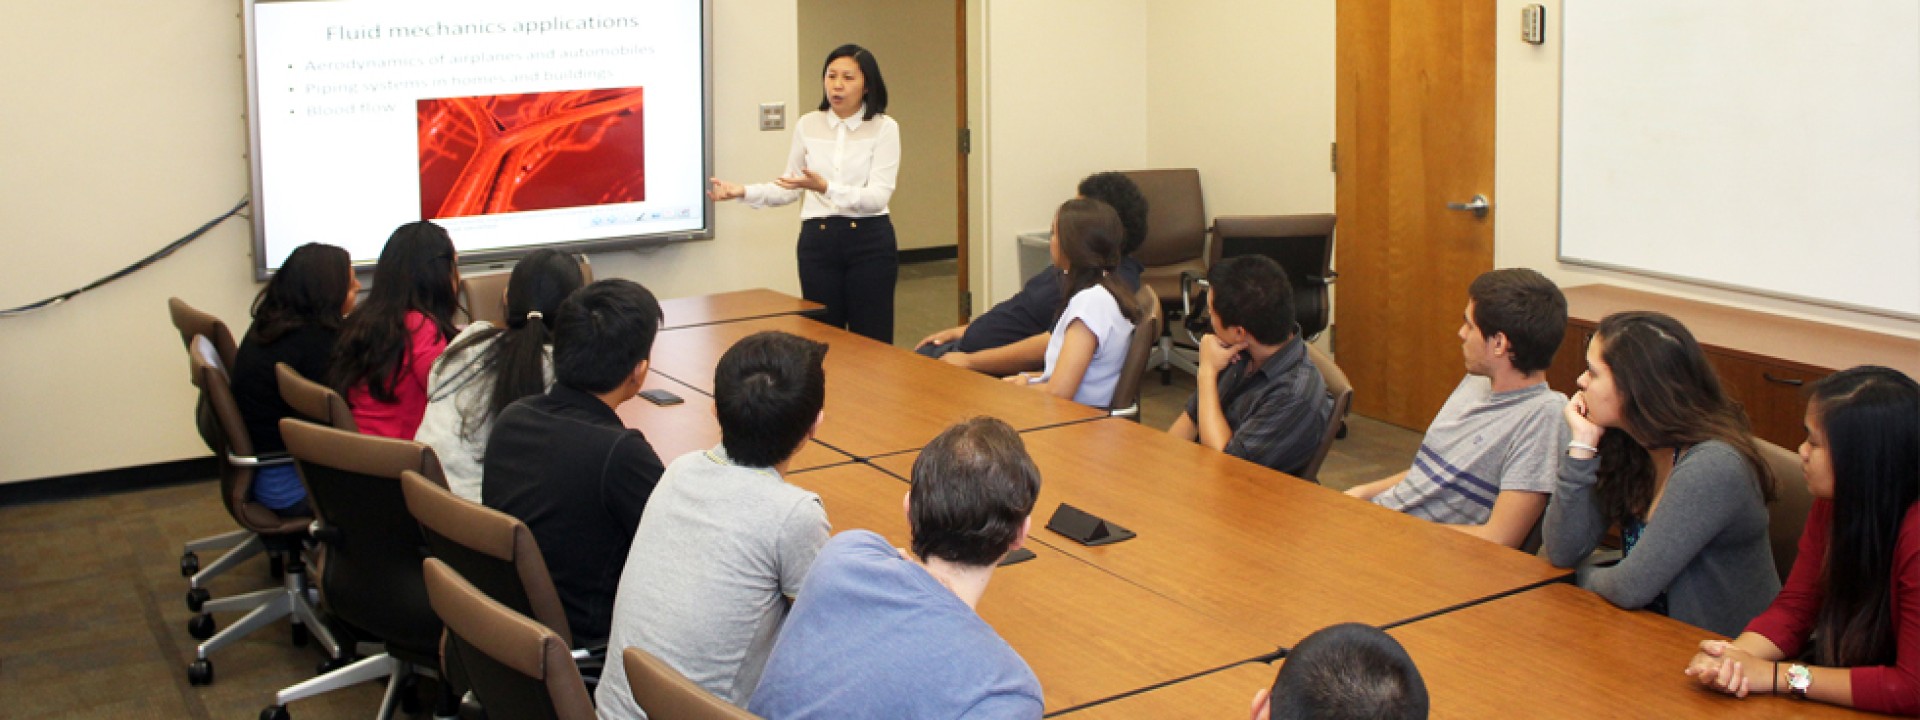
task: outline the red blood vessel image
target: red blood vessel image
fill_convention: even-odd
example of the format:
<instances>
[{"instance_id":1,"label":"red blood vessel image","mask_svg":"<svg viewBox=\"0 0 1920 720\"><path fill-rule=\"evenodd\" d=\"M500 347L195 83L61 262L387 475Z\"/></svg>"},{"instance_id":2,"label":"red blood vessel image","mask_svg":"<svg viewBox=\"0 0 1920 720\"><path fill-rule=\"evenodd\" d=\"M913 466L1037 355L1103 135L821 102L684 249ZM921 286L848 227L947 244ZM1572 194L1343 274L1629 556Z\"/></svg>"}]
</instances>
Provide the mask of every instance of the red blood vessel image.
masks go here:
<instances>
[{"instance_id":1,"label":"red blood vessel image","mask_svg":"<svg viewBox=\"0 0 1920 720\"><path fill-rule=\"evenodd\" d=\"M417 104L421 208L422 218L444 218L642 201L645 197L644 148L642 87L630 87L419 100Z\"/></svg>"}]
</instances>

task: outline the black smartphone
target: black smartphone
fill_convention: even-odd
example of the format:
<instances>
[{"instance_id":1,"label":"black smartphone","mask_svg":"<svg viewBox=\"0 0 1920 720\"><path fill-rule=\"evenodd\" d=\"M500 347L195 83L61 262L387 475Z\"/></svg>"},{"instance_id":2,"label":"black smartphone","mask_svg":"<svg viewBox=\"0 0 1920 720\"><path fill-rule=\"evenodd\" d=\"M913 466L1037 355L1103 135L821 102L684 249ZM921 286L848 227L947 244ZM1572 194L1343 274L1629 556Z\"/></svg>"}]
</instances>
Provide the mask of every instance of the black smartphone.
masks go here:
<instances>
[{"instance_id":1,"label":"black smartphone","mask_svg":"<svg viewBox=\"0 0 1920 720\"><path fill-rule=\"evenodd\" d=\"M667 406L681 404L683 399L671 392L661 389L649 389L639 393L640 396L658 406Z\"/></svg>"}]
</instances>

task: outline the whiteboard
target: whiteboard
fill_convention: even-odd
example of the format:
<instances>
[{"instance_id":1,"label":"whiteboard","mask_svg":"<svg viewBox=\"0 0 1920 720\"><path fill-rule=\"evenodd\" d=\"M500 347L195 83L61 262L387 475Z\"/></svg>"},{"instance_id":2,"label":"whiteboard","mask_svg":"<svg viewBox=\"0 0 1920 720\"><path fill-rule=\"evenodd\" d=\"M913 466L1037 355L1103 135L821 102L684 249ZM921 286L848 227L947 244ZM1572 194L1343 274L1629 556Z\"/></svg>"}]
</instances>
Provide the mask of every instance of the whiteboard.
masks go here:
<instances>
[{"instance_id":1,"label":"whiteboard","mask_svg":"<svg viewBox=\"0 0 1920 720\"><path fill-rule=\"evenodd\" d=\"M1562 261L1665 276L1897 316L1920 317L1920 1L1904 0L1565 0L1563 22L1560 253Z\"/></svg>"}]
</instances>

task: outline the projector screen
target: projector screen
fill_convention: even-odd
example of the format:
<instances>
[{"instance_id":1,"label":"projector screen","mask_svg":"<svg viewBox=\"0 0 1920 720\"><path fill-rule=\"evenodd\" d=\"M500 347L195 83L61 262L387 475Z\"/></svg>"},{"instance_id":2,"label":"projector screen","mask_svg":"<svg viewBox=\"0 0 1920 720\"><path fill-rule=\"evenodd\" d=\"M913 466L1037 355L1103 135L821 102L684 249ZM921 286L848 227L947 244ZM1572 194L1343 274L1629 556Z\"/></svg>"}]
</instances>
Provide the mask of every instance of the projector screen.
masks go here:
<instances>
[{"instance_id":1,"label":"projector screen","mask_svg":"<svg viewBox=\"0 0 1920 720\"><path fill-rule=\"evenodd\" d=\"M394 227L425 218L446 226L465 262L506 258L543 246L575 250L711 238L711 203L704 194L711 167L709 12L703 0L560 0L533 4L503 0L248 0L244 3L250 112L255 274L264 279L299 244L322 242L345 247L358 264L374 261Z\"/></svg>"},{"instance_id":2,"label":"projector screen","mask_svg":"<svg viewBox=\"0 0 1920 720\"><path fill-rule=\"evenodd\" d=\"M1891 316L1920 317L1920 2L1911 0L1567 0L1563 8L1561 250L1562 260L1738 288Z\"/></svg>"}]
</instances>

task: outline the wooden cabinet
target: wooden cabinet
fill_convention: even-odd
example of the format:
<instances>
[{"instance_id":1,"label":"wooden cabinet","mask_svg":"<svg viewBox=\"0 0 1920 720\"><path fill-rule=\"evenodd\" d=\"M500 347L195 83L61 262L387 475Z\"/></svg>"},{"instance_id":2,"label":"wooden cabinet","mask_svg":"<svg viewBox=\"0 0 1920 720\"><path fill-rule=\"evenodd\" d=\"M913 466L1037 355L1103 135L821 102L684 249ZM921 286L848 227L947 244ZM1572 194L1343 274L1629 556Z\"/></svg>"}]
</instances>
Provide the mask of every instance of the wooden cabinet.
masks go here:
<instances>
[{"instance_id":1,"label":"wooden cabinet","mask_svg":"<svg viewBox=\"0 0 1920 720\"><path fill-rule=\"evenodd\" d=\"M1885 365L1920 379L1920 341L1652 293L1602 285L1590 285L1566 289L1570 315L1567 334L1547 375L1554 389L1571 394L1584 367L1586 343L1603 317L1625 310L1653 310L1671 315L1686 325L1703 347L1729 395L1744 406L1757 436L1792 450L1803 440L1804 393L1809 385L1834 371L1863 364Z\"/></svg>"}]
</instances>

